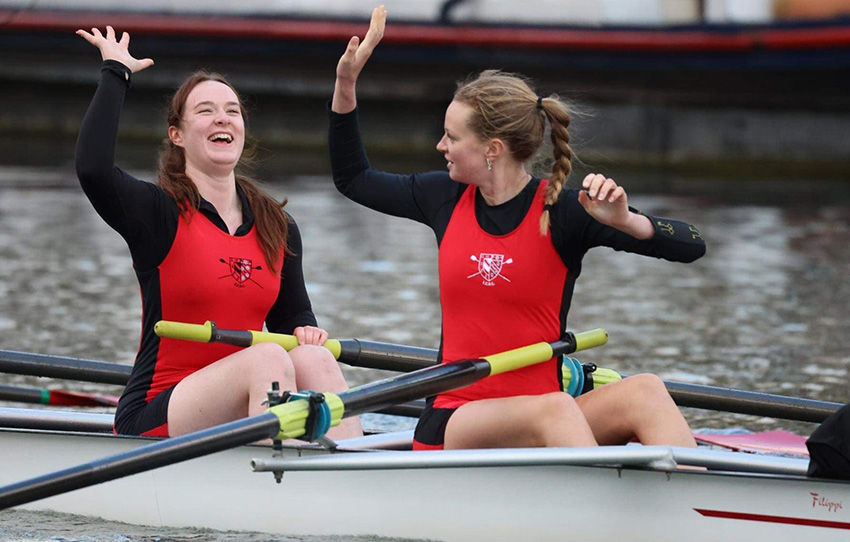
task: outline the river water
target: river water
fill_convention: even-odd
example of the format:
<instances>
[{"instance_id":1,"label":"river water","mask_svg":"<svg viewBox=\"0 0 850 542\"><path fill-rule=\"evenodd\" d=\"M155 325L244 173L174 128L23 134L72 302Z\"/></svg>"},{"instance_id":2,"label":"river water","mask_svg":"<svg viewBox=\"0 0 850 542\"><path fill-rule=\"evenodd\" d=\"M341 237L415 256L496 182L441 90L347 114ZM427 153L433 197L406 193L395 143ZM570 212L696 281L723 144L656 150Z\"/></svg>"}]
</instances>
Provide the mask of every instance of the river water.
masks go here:
<instances>
[{"instance_id":1,"label":"river water","mask_svg":"<svg viewBox=\"0 0 850 542\"><path fill-rule=\"evenodd\" d=\"M846 378L850 361L850 322L846 319L850 271L850 191L844 184L804 179L737 182L633 172L616 178L630 190L630 203L648 214L678 218L698 226L708 244L707 256L687 266L595 248L587 256L573 301L568 328L578 331L604 326L611 336L607 346L581 354L580 359L627 373L653 372L665 379L845 402L850 400ZM70 167L0 167L0 348L131 363L139 334L140 302L128 251L121 238L101 221L78 188ZM434 237L427 227L360 208L336 193L328 176L291 176L271 173L269 188L275 196L291 198L287 209L298 221L304 240L304 262L308 288L319 323L337 338L351 337L429 347L438 346L440 325ZM270 540L259 535L136 528L21 512L1 512L0 537L17 540ZM789 429L806 436L815 426L775 419L684 409L693 428ZM116 394L116 387L2 375L1 381ZM379 371L345 368L352 386L387 376ZM376 416L366 420L366 426L407 427L410 421ZM142 178L151 178L150 171L133 171ZM70 529L59 533L54 528L59 522Z\"/></svg>"}]
</instances>

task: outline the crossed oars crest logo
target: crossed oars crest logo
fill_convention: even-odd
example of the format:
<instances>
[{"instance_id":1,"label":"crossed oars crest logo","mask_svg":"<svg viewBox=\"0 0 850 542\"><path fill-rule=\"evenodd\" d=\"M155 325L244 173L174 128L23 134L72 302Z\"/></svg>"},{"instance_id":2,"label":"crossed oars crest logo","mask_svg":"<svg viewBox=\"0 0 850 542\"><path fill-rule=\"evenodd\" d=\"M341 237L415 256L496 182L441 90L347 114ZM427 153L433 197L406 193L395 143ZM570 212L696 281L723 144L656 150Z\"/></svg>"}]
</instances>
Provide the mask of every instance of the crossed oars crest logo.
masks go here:
<instances>
[{"instance_id":1,"label":"crossed oars crest logo","mask_svg":"<svg viewBox=\"0 0 850 542\"><path fill-rule=\"evenodd\" d=\"M261 288L263 287L255 280L251 278L253 270L263 270L261 265L254 266L252 260L247 258L238 258L230 257L229 262L220 257L219 261L229 266L229 273L220 277L219 280L224 278L231 277L236 281L234 285L240 288L244 288L247 281L251 281Z\"/></svg>"},{"instance_id":2,"label":"crossed oars crest logo","mask_svg":"<svg viewBox=\"0 0 850 542\"><path fill-rule=\"evenodd\" d=\"M470 275L466 278L472 278L481 274L484 286L493 286L496 278L501 278L508 282L512 282L508 278L501 274L502 266L513 263L513 258L505 259L503 254L482 253L477 257L471 254L470 259L478 263L478 268L477 272Z\"/></svg>"}]
</instances>

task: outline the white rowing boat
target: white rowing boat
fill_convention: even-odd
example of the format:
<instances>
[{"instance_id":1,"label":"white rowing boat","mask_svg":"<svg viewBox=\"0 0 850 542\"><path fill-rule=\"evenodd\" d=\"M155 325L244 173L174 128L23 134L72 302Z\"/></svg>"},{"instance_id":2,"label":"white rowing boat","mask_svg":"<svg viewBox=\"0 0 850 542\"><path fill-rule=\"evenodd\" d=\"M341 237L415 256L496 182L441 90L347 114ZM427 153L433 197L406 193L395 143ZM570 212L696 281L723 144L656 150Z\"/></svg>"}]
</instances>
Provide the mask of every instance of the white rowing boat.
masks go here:
<instances>
[{"instance_id":1,"label":"white rowing boat","mask_svg":"<svg viewBox=\"0 0 850 542\"><path fill-rule=\"evenodd\" d=\"M27 504L23 508L73 513L144 525L263 531L283 535L368 535L425 538L450 541L539 540L648 540L845 541L850 533L850 483L806 478L807 460L713 450L633 445L587 449L519 449L413 452L398 450L410 442L410 431L345 441L333 452L314 444L286 446L278 457L266 446L244 446ZM3 485L143 446L152 440L95 432L111 426L110 415L53 412L41 410L0 409L0 481ZM706 466L708 471L681 470L677 464ZM284 473L278 485L271 471Z\"/></svg>"}]
</instances>

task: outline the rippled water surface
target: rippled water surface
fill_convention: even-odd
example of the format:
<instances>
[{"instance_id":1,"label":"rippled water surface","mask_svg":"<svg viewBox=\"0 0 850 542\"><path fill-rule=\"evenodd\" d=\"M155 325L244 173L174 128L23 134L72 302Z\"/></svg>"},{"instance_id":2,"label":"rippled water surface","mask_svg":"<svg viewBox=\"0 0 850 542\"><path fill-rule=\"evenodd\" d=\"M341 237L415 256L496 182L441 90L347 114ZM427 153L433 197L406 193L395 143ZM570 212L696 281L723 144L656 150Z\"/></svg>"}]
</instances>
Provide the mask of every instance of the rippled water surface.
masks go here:
<instances>
[{"instance_id":1,"label":"rippled water surface","mask_svg":"<svg viewBox=\"0 0 850 542\"><path fill-rule=\"evenodd\" d=\"M844 402L850 400L847 383L850 360L850 324L847 319L850 267L850 199L844 186L822 186L804 182L739 184L673 180L649 192L631 191L630 203L649 214L679 218L699 226L708 244L708 255L692 265L680 265L596 248L587 255L568 321L571 330L605 327L611 335L609 344L579 357L626 373L653 372L666 379ZM76 185L70 170L0 169L0 348L132 363L139 332L140 306L137 285L123 240L100 220ZM304 258L308 289L320 324L338 338L352 337L430 347L438 346L440 325L434 237L428 228L361 208L338 195L327 177L300 177L271 184L273 194L290 198L288 209L298 222L304 238ZM738 426L753 430L784 428L808 435L813 425L779 420L685 409L693 428ZM352 385L382 378L386 373L361 369L345 369ZM115 387L76 383L61 384L73 390L115 392ZM43 379L3 376L2 381L46 385ZM7 530L6 538L33 539ZM78 531L61 540L84 539ZM105 535L90 540L119 540Z\"/></svg>"}]
</instances>

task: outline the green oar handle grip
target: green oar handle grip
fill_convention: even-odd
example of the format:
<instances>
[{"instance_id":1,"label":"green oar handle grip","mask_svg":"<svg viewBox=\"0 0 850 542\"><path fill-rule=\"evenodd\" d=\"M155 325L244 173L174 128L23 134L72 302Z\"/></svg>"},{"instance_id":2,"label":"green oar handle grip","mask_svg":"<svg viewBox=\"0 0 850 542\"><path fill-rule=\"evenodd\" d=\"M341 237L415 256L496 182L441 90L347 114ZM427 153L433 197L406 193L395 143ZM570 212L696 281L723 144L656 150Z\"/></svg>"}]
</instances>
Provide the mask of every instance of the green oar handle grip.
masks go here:
<instances>
[{"instance_id":1,"label":"green oar handle grip","mask_svg":"<svg viewBox=\"0 0 850 542\"><path fill-rule=\"evenodd\" d=\"M608 339L608 335L607 331L601 328L592 330L576 334L575 335L575 341L576 347L575 351L580 351L601 346L607 343Z\"/></svg>"},{"instance_id":2,"label":"green oar handle grip","mask_svg":"<svg viewBox=\"0 0 850 542\"><path fill-rule=\"evenodd\" d=\"M268 332L250 331L253 338L252 344L256 344L262 342L272 342L280 345L288 351L292 350L300 344L295 336ZM341 349L340 340L328 339L322 346L329 350L335 359L339 359Z\"/></svg>"},{"instance_id":3,"label":"green oar handle grip","mask_svg":"<svg viewBox=\"0 0 850 542\"><path fill-rule=\"evenodd\" d=\"M252 345L264 342L271 342L282 346L285 350L290 351L299 345L297 338L291 335L279 334L269 332L255 331L250 331L252 338L251 346Z\"/></svg>"},{"instance_id":4,"label":"green oar handle grip","mask_svg":"<svg viewBox=\"0 0 850 542\"><path fill-rule=\"evenodd\" d=\"M161 320L155 324L154 330L157 337L186 340L206 343L212 340L213 325L209 320L202 325L167 321Z\"/></svg>"},{"instance_id":5,"label":"green oar handle grip","mask_svg":"<svg viewBox=\"0 0 850 542\"><path fill-rule=\"evenodd\" d=\"M258 331L228 330L218 329L214 323L209 320L202 325L165 321L159 321L155 326L155 332L158 337L203 342L218 342L245 347L264 342L272 342L278 344L288 351L300 345L297 338L292 335ZM335 359L339 358L341 347L339 340L328 340L322 345L332 353Z\"/></svg>"},{"instance_id":6,"label":"green oar handle grip","mask_svg":"<svg viewBox=\"0 0 850 542\"><path fill-rule=\"evenodd\" d=\"M576 334L569 334L565 340L554 343L548 343L542 342L482 358L490 363L490 376L522 368L549 360L558 355L571 353L603 345L608 341L608 333L602 328Z\"/></svg>"}]
</instances>

